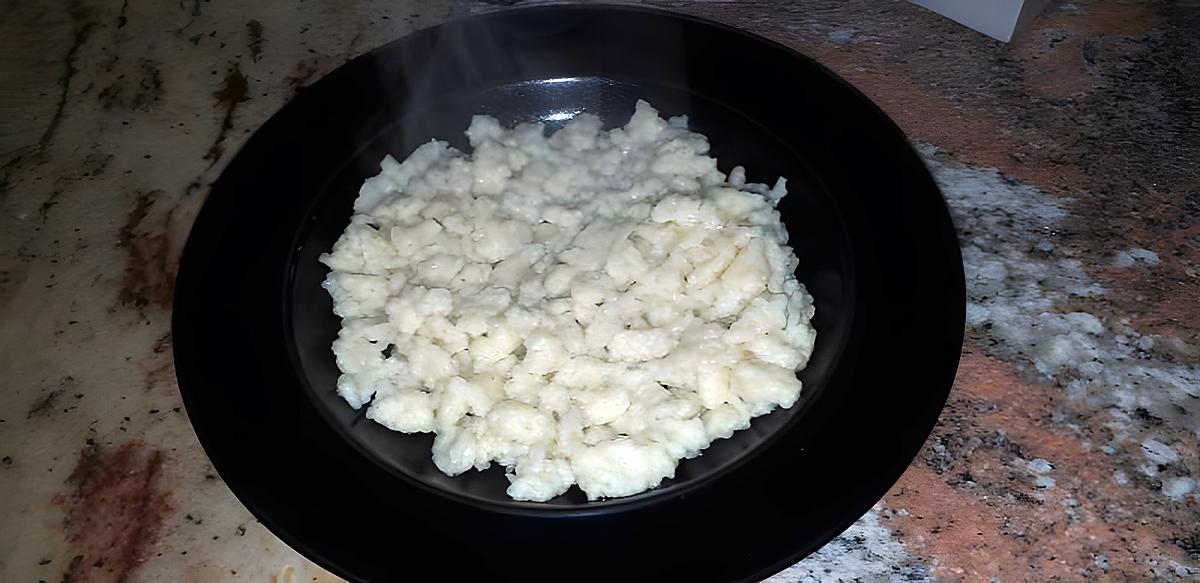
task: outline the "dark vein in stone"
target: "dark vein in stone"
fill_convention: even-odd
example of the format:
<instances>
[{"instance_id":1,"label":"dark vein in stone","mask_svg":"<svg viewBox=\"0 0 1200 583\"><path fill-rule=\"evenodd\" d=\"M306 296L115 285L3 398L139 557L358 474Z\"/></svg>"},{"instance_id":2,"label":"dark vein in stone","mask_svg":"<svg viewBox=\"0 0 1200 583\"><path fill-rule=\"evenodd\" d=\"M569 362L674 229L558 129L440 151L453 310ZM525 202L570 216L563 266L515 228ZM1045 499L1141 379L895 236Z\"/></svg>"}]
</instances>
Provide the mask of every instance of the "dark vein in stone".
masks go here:
<instances>
[{"instance_id":1,"label":"dark vein in stone","mask_svg":"<svg viewBox=\"0 0 1200 583\"><path fill-rule=\"evenodd\" d=\"M199 16L201 12L201 0L193 0L187 23L182 27L180 28L178 32L185 30L191 26ZM179 0L179 6L180 10L186 10L183 0Z\"/></svg>"},{"instance_id":2,"label":"dark vein in stone","mask_svg":"<svg viewBox=\"0 0 1200 583\"><path fill-rule=\"evenodd\" d=\"M258 62L262 52L264 26L257 20L249 20L246 25L249 39L248 46L251 52L252 60Z\"/></svg>"},{"instance_id":3,"label":"dark vein in stone","mask_svg":"<svg viewBox=\"0 0 1200 583\"><path fill-rule=\"evenodd\" d=\"M225 106L225 114L218 135L203 158L210 161L208 168L212 168L224 153L224 143L228 132L233 126L234 114L239 103L247 99L248 89L248 80L241 72L239 67L235 66L227 75L221 89L214 93L219 105Z\"/></svg>"},{"instance_id":4,"label":"dark vein in stone","mask_svg":"<svg viewBox=\"0 0 1200 583\"><path fill-rule=\"evenodd\" d=\"M69 11L72 17L73 25L73 42L65 58L65 67L59 80L60 92L53 117L39 141L39 148L44 149L56 133L61 122L67 100L72 79L78 71L74 65L80 48L87 40L95 24L84 20L84 11L76 3Z\"/></svg>"}]
</instances>

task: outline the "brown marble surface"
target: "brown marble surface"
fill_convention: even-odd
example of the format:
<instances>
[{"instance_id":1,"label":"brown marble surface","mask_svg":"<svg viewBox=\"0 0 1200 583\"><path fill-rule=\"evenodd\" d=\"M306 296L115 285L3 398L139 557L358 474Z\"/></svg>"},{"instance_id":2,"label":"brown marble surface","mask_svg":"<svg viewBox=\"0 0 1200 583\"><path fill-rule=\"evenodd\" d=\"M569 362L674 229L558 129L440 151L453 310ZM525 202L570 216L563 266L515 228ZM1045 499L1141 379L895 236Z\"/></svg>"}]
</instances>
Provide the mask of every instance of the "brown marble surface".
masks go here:
<instances>
[{"instance_id":1,"label":"brown marble surface","mask_svg":"<svg viewBox=\"0 0 1200 583\"><path fill-rule=\"evenodd\" d=\"M654 1L654 4L740 26L795 47L828 66L874 99L918 144L946 195L960 232L968 277L969 323L960 374L940 424L906 475L868 515L821 551L776 576L777 581L1196 580L1200 578L1200 169L1200 3L1176 2L1058 1L1010 45L996 42L905 2ZM211 469L182 411L170 355L169 312L177 256L210 184L247 136L299 89L356 55L420 27L517 2L378 0L240 3L226 0L63 0L4 3L0 24L0 365L0 581L319 581L335 579L282 544L245 511Z\"/></svg>"}]
</instances>

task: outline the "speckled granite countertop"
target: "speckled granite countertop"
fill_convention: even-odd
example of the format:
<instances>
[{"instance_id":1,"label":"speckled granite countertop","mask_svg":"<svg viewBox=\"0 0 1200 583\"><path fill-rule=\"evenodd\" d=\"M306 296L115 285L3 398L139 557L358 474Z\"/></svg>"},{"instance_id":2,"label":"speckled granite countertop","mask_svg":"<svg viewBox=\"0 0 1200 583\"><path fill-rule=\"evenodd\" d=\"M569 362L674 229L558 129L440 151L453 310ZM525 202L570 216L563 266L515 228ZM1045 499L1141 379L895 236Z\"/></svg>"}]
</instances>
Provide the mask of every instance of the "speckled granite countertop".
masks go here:
<instances>
[{"instance_id":1,"label":"speckled granite countertop","mask_svg":"<svg viewBox=\"0 0 1200 583\"><path fill-rule=\"evenodd\" d=\"M919 145L948 199L962 238L969 292L968 337L957 382L941 422L913 466L872 512L821 551L775 577L777 581L1195 580L1200 577L1200 187L1200 6L1195 2L1057 2L1010 46L995 42L907 3L859 0L810 2L688 0L656 4L741 26L798 48L835 70L874 99ZM503 8L492 3L398 0L323 2L78 0L6 3L0 22L0 363L0 581L326 581L334 579L282 544L252 518L213 472L181 409L170 356L169 311L176 260L209 185L248 135L299 90L353 56L411 31L460 14Z\"/></svg>"}]
</instances>

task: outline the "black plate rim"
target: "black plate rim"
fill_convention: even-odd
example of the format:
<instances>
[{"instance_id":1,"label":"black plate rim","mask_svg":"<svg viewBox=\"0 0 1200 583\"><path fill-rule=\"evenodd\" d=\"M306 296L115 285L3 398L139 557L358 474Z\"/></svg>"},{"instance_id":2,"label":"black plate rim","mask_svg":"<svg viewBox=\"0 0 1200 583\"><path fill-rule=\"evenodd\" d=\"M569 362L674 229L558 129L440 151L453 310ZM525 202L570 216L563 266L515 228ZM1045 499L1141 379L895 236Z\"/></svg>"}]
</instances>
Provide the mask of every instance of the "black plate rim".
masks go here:
<instances>
[{"instance_id":1,"label":"black plate rim","mask_svg":"<svg viewBox=\"0 0 1200 583\"><path fill-rule=\"evenodd\" d=\"M900 136L904 135L897 125L854 87L819 63L783 44L728 25L692 15L643 6L597 4L587 5L562 5L556 4L512 9L475 15L417 31L375 49L379 49L404 42L407 38L443 27L494 17L501 14L530 13L558 10L605 10L643 13L674 18L719 29L751 39L788 55L821 72L857 98L858 104L869 109L887 125L886 130ZM201 444L218 472L229 483L231 491L256 517L285 542L327 569L351 579L354 575L321 550L307 543L303 537L286 529L258 504L258 493L250 494L233 485L241 480L229 474L221 454L214 452L215 439L209 431L216 427L196 422L193 416L193 427ZM212 205L206 203L197 216L180 261L180 284L176 289L172 326L177 340L185 338L190 324L181 316L192 299L183 283L190 283L187 274L188 258L197 254L196 228L212 221L215 212ZM965 283L963 278L961 256L944 200L940 202L945 215L938 218L944 227L940 235L943 240L952 278L964 283L953 290L962 299L956 328L960 331L954 343L961 347L965 317ZM826 530L830 533L819 545L808 544L755 570L754 578L761 578L792 564L845 529L870 508L871 503L866 503L857 511ZM190 340L174 342L173 354L178 364L177 375L183 400L190 417L201 409L196 402L204 397L186 387L192 383L188 376L195 373L188 352ZM945 403L957 371L958 359L956 354L951 365L947 368L935 391L936 406L925 410L923 419L913 419L916 425L932 427ZM919 452L919 448L913 448L907 459L893 459L892 466L907 467ZM256 143L253 135L230 163L230 167ZM934 193L939 191L922 164L925 176ZM212 186L211 192L217 192L223 184L219 178ZM302 95L285 106L284 110L303 99ZM258 131L271 128L269 119ZM337 75L336 69L325 78ZM910 152L914 159L920 160L914 152Z\"/></svg>"}]
</instances>

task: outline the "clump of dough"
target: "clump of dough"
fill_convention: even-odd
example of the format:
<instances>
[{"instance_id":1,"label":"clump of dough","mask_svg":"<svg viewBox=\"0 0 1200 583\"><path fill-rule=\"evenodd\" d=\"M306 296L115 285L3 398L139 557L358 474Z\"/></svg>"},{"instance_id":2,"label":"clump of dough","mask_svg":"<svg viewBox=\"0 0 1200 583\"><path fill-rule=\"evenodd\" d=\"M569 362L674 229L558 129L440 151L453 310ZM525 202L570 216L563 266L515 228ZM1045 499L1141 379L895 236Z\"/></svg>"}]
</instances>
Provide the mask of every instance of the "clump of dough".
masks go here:
<instances>
[{"instance_id":1,"label":"clump of dough","mask_svg":"<svg viewBox=\"0 0 1200 583\"><path fill-rule=\"evenodd\" d=\"M332 270L325 282L343 326L333 348L341 372L336 390L354 408L368 407L367 417L400 432L434 432L433 460L449 476L499 463L507 468L512 499L546 501L577 485L592 499L625 496L644 491L673 476L679 460L696 456L713 441L748 427L753 417L795 404L802 387L794 372L805 366L815 342L812 299L793 275L797 263L775 205L787 192L782 177L773 188L747 183L739 166L728 176L718 171L704 136L687 130L685 119L664 120L641 100L627 126L603 132L599 118L584 113L549 138L535 123L506 130L492 117L476 116L466 132L474 152L469 156L435 140L420 147L402 163L385 157L381 173L363 184L350 225L322 261Z\"/></svg>"}]
</instances>

